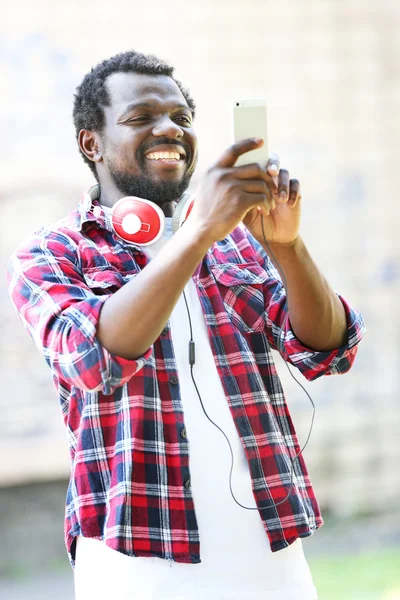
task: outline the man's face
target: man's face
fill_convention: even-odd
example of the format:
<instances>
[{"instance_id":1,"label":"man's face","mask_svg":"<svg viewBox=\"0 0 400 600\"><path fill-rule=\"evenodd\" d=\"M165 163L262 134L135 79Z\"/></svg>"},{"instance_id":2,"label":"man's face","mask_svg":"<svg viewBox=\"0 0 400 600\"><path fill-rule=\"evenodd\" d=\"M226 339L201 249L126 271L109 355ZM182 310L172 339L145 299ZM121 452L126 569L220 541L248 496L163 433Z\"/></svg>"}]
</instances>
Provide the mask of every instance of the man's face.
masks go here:
<instances>
[{"instance_id":1,"label":"man's face","mask_svg":"<svg viewBox=\"0 0 400 600\"><path fill-rule=\"evenodd\" d=\"M102 167L122 196L136 196L150 200L159 205L179 198L187 188L197 162L197 139L192 126L192 114L183 95L172 78L162 75L149 75L133 73L115 73L108 78L107 83L111 98L111 106L104 108L105 116L105 126L101 136L102 144L103 166L98 170L101 185L102 181Z\"/></svg>"}]
</instances>

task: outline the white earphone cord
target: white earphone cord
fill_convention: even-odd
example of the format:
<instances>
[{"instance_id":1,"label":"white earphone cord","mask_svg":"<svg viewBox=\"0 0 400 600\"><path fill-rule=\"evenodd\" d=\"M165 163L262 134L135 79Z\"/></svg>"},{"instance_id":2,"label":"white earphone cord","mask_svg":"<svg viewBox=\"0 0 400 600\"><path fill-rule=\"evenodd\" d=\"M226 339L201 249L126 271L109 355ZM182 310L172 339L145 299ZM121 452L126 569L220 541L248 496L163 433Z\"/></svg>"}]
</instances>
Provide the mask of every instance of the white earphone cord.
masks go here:
<instances>
[{"instance_id":1,"label":"white earphone cord","mask_svg":"<svg viewBox=\"0 0 400 600\"><path fill-rule=\"evenodd\" d=\"M189 308L184 289L183 293L189 320L190 331L189 352L189 361L192 379L203 410L207 418L224 436L229 446L231 457L231 467L229 479L230 492L235 502L241 507L247 510L259 510L258 507L246 507L236 500L232 488L232 474L234 463L234 458L232 448L229 439L225 433L208 415L205 409L198 389L193 374L193 366L195 362L195 343L193 339L193 334ZM314 423L315 413L315 405L310 395L304 387L296 378L290 369L286 360L284 361L291 376L307 395L312 405L313 409L310 427L305 444L294 457L291 461L291 474L289 491L284 499L276 503L271 498L272 504L260 508L268 508L275 507L287 501L291 494L294 482L294 463L299 457L306 447L309 441ZM287 296L287 282L282 268L273 253L265 237L263 215L259 215L262 220L262 230L265 243L274 261L280 269L285 290ZM288 312L280 329L279 336L279 351L283 359L282 347L283 343L282 338L282 332L288 318Z\"/></svg>"}]
</instances>

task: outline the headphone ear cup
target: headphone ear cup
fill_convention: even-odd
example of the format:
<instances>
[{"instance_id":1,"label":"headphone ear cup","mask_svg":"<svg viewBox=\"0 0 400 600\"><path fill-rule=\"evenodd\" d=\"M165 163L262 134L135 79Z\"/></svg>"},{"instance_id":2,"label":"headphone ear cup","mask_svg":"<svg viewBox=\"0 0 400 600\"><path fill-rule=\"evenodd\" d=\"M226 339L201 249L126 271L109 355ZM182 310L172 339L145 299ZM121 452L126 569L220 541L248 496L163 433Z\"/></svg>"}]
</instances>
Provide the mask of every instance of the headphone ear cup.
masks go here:
<instances>
[{"instance_id":1,"label":"headphone ear cup","mask_svg":"<svg viewBox=\"0 0 400 600\"><path fill-rule=\"evenodd\" d=\"M182 195L174 211L171 224L173 233L177 231L188 217L194 205L194 199L187 193Z\"/></svg>"},{"instance_id":2,"label":"headphone ear cup","mask_svg":"<svg viewBox=\"0 0 400 600\"><path fill-rule=\"evenodd\" d=\"M112 209L111 220L114 230L124 241L141 246L146 246L155 243L162 235L165 225L165 218L162 209L152 202L147 200L135 197L124 197L115 203Z\"/></svg>"}]
</instances>

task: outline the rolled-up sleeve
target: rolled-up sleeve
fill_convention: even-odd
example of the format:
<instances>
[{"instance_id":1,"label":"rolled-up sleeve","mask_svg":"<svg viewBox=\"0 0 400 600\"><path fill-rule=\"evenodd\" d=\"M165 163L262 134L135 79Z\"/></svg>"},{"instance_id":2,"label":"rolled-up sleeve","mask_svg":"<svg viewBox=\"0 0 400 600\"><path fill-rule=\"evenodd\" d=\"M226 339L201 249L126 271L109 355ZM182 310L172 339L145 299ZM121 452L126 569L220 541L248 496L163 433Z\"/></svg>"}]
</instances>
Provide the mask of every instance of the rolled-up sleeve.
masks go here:
<instances>
[{"instance_id":1,"label":"rolled-up sleeve","mask_svg":"<svg viewBox=\"0 0 400 600\"><path fill-rule=\"evenodd\" d=\"M142 356L132 360L113 355L102 346L96 336L101 310L110 295L96 296L86 284L76 261L77 257L66 236L59 234L50 239L42 236L35 237L26 245L19 248L11 257L8 263L7 275L10 295L19 316L43 356L57 378L84 391L99 392L110 394L118 387L123 385L143 367L151 356L153 351L151 346Z\"/></svg>"},{"instance_id":2,"label":"rolled-up sleeve","mask_svg":"<svg viewBox=\"0 0 400 600\"><path fill-rule=\"evenodd\" d=\"M284 359L298 368L303 375L310 381L314 380L323 375L343 374L349 371L354 362L358 349L358 345L365 332L365 325L361 314L348 303L341 295L336 293L344 306L347 322L347 339L346 344L337 349L326 351L317 351L309 348L299 341L293 332L287 310L286 296L280 292L271 298L267 313L267 334L272 345L279 350Z\"/></svg>"}]
</instances>

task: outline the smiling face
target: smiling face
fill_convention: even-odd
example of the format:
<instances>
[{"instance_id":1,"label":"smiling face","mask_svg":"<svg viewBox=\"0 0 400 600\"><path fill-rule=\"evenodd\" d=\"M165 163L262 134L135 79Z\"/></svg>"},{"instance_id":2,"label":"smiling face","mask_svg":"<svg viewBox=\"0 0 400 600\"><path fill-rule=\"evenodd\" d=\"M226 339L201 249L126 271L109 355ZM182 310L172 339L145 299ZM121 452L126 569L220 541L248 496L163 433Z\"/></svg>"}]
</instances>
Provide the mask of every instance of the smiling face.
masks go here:
<instances>
[{"instance_id":1,"label":"smiling face","mask_svg":"<svg viewBox=\"0 0 400 600\"><path fill-rule=\"evenodd\" d=\"M112 105L104 107L105 123L103 131L94 138L101 154L97 161L95 151L92 156L96 161L102 196L106 193L105 203L112 205L116 200L124 196L136 196L150 200L161 206L166 202L179 199L188 186L197 162L197 139L192 126L192 113L182 93L173 79L165 75L149 75L128 72L112 74L107 80Z\"/></svg>"}]
</instances>

